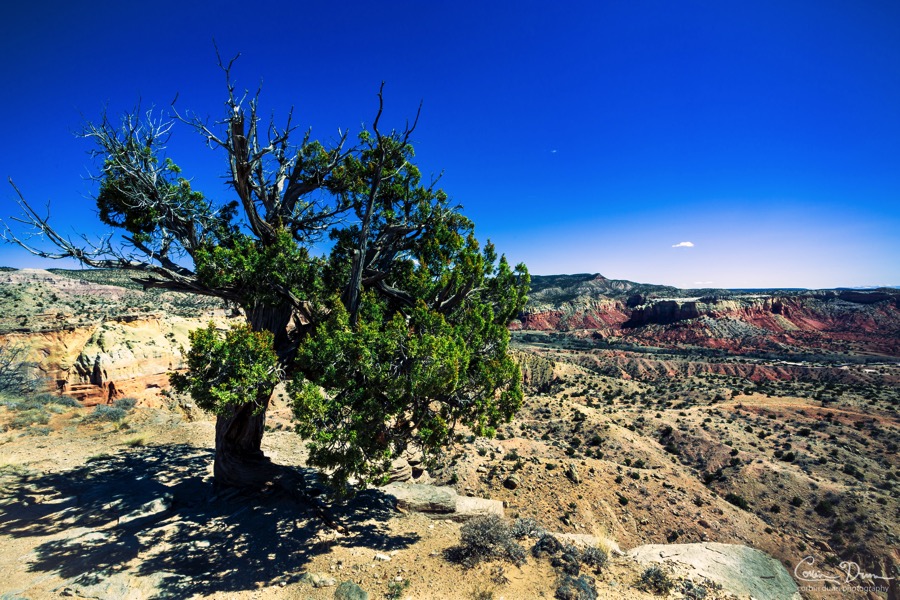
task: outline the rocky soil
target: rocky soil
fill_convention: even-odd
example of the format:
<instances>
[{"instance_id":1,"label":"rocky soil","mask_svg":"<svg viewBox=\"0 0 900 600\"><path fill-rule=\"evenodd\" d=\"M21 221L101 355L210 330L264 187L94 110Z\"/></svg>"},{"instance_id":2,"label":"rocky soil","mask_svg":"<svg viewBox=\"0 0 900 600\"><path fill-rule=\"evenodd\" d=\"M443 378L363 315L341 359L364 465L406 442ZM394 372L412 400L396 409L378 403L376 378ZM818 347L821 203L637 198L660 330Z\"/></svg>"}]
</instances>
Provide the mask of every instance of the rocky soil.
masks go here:
<instances>
[{"instance_id":1,"label":"rocky soil","mask_svg":"<svg viewBox=\"0 0 900 600\"><path fill-rule=\"evenodd\" d=\"M213 423L185 398L169 394L166 374L177 365L190 328L227 315L221 307L177 315L131 288L115 285L92 298L90 285L106 285L108 274L73 289L62 274L7 273L0 295L28 314L28 326L18 327L19 316L0 338L4 347L26 347L33 372L49 376L53 396L37 395L28 401L0 398L0 594L5 598L142 598L147 597L292 598L360 597L351 582L373 598L576 598L560 558L529 553L537 538L523 538L528 560L518 566L508 559L485 560L469 567L450 560L471 515L503 513L507 522L530 518L565 542L603 548L610 561L599 570L582 566L578 576L591 577L600 598L793 598L792 581L804 598L900 598L899 376L895 297L786 294L784 300L718 299L717 291L672 322L633 323L636 309L658 302L694 303L679 290L587 276L562 276L537 282L532 304L514 331L514 347L528 387L523 409L493 440L461 433L454 444L432 460L413 454L395 463L395 480L431 486L426 502L391 489L365 491L348 505L330 501L311 471L301 498L274 490L254 498L215 493L210 482ZM304 470L303 443L291 432L290 411L277 399L268 421L265 450L274 461ZM39 301L47 316L63 305L82 309L60 319L29 313ZM841 311L854 311L845 328ZM661 575L647 573L659 562Z\"/></svg>"}]
</instances>

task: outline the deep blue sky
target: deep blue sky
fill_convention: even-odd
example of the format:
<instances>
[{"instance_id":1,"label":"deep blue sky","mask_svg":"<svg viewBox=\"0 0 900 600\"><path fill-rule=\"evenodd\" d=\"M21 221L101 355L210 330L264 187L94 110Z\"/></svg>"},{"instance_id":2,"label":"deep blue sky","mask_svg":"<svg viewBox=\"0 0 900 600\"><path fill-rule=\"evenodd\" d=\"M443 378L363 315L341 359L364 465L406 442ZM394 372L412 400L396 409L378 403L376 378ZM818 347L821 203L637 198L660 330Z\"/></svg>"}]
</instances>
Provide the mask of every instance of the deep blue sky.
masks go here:
<instances>
[{"instance_id":1,"label":"deep blue sky","mask_svg":"<svg viewBox=\"0 0 900 600\"><path fill-rule=\"evenodd\" d=\"M423 172L445 171L442 185L476 222L479 235L537 274L599 272L609 277L689 287L819 287L900 284L900 2L889 1L617 2L297 2L137 3L103 2L15 2L0 8L0 108L0 175L12 177L32 203L50 203L54 219L63 231L98 231L91 196L89 144L73 135L85 120L122 113L138 103L166 108L178 92L178 107L217 118L223 112L224 86L210 39L215 37L224 55L243 53L234 70L239 85L253 89L263 80L262 111L283 116L289 108L322 139L334 138L339 127L355 131L374 117L378 84L385 79L386 121L399 128L425 102L415 141ZM171 156L209 197L233 199L222 182L223 156L207 149L194 133L181 126L169 146ZM48 267L7 246L0 246L0 265ZM0 217L14 213L13 190L4 184L0 192Z\"/></svg>"}]
</instances>

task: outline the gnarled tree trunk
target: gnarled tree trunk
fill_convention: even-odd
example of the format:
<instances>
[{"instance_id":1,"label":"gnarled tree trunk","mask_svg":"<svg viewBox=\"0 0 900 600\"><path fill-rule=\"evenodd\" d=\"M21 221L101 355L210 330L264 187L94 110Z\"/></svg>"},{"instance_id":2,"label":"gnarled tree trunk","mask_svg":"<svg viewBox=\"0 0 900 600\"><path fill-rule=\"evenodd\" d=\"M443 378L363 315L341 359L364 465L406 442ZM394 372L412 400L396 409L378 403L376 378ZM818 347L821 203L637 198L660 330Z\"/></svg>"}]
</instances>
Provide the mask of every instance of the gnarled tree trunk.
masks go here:
<instances>
[{"instance_id":1,"label":"gnarled tree trunk","mask_svg":"<svg viewBox=\"0 0 900 600\"><path fill-rule=\"evenodd\" d=\"M264 454L261 448L267 410L274 388L259 393L254 402L248 402L233 409L230 414L217 416L215 445L214 482L216 487L234 487L261 488L272 483L279 470ZM272 306L258 305L246 309L247 319L254 331L268 331L273 334L275 350L283 362L288 361L290 356L287 326L291 316L290 305Z\"/></svg>"},{"instance_id":2,"label":"gnarled tree trunk","mask_svg":"<svg viewBox=\"0 0 900 600\"><path fill-rule=\"evenodd\" d=\"M261 450L261 444L265 422L265 409L254 415L255 406L248 403L236 408L230 416L218 416L216 424L214 475L215 487L246 487L261 488L271 481L275 474L274 467ZM257 399L268 403L269 397Z\"/></svg>"}]
</instances>

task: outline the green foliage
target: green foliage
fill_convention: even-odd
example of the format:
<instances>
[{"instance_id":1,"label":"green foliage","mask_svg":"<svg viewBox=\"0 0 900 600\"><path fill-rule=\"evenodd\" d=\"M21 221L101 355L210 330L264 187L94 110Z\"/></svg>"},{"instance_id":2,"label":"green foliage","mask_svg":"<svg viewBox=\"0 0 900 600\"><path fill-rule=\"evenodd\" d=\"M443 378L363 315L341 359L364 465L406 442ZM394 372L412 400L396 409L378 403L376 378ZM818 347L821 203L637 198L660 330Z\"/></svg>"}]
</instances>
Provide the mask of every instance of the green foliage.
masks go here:
<instances>
[{"instance_id":1,"label":"green foliage","mask_svg":"<svg viewBox=\"0 0 900 600\"><path fill-rule=\"evenodd\" d=\"M260 141L255 101L249 104L251 115L231 96L221 138L199 121L192 124L214 145L227 147L231 186L240 201L214 207L163 153L169 125L128 115L120 130L105 123L87 129L105 157L97 203L102 222L127 231L126 243L149 262L122 265L145 272L152 285L223 298L242 307L251 326L237 327L222 335L211 326L192 333L186 373L171 377L176 390L190 393L198 407L235 420L228 426L240 429L242 420L264 411L276 383L287 378L299 435L309 440L310 464L326 469L340 485L353 477L366 483L381 480L391 460L411 444L429 453L448 443L456 424L464 424L478 435L490 436L517 411L522 399L520 370L509 355L508 324L524 306L530 279L523 264L513 268L490 243L478 244L472 223L435 184L424 184L409 139L412 129L384 134L377 129L362 132L355 147L327 147L307 136L298 146L288 142L291 127L266 142ZM331 242L328 256L314 256L311 251L325 234ZM236 415L235 408L250 404L256 409Z\"/></svg>"},{"instance_id":2,"label":"green foliage","mask_svg":"<svg viewBox=\"0 0 900 600\"><path fill-rule=\"evenodd\" d=\"M247 305L255 304L276 305L283 301L284 292L289 291L299 300L310 300L318 296L319 284L317 277L318 264L310 258L307 249L297 245L288 231L280 228L271 242L264 243L246 234L235 234L225 243L207 243L195 253L196 270L198 278L203 284L212 289L233 290L241 295Z\"/></svg>"},{"instance_id":3,"label":"green foliage","mask_svg":"<svg viewBox=\"0 0 900 600\"><path fill-rule=\"evenodd\" d=\"M505 352L509 335L483 314L472 313L455 324L420 301L407 315L398 311L391 315L383 304L367 293L364 299L366 310L355 328L350 326L348 313L338 301L333 304L328 320L301 347L297 361L309 379L296 381L290 388L300 435L310 440L310 463L335 470L336 479L356 476L371 480L380 476L391 460L411 442L430 452L449 443L455 422L466 422L479 435L493 435L496 426L510 418L522 401L518 369Z\"/></svg>"},{"instance_id":4,"label":"green foliage","mask_svg":"<svg viewBox=\"0 0 900 600\"><path fill-rule=\"evenodd\" d=\"M322 314L322 322L300 346L296 365L306 380L297 379L290 387L299 434L310 441L310 464L332 470L334 481L343 481L352 476L371 482L381 478L392 460L411 443L428 453L449 443L455 424L464 422L478 436L494 436L497 426L510 419L522 402L521 371L508 353L509 335L506 325L524 307L529 278L523 266L513 270L489 243L482 251L472 233L470 221L455 213L448 218L425 226L424 234L409 246L409 259L401 260L382 280L391 289L404 289L407 295L401 299L369 289L362 294L355 324L351 312L335 295ZM349 248L355 228L336 236L337 242L326 270L326 282L348 275L352 253ZM413 196L417 199L403 213L427 221L435 210L426 197Z\"/></svg>"},{"instance_id":5,"label":"green foliage","mask_svg":"<svg viewBox=\"0 0 900 600\"><path fill-rule=\"evenodd\" d=\"M273 335L269 332L255 332L247 325L234 325L223 337L211 322L206 328L200 328L190 333L191 347L187 355L188 373L171 375L172 386L178 391L190 393L198 406L217 415L229 415L235 407L255 402L257 412L263 410L273 387L278 382L280 374L278 359L273 347Z\"/></svg>"},{"instance_id":6,"label":"green foliage","mask_svg":"<svg viewBox=\"0 0 900 600\"><path fill-rule=\"evenodd\" d=\"M201 215L212 216L213 210L202 194L192 189L189 181L180 175L181 169L168 158L160 164L158 150L151 140L142 139L131 131L116 148L116 153L105 160L103 168L103 177L96 200L100 220L107 225L126 229L138 243L146 243L158 229L187 223ZM227 222L234 213L234 206L230 205L227 210L220 212Z\"/></svg>"},{"instance_id":7,"label":"green foliage","mask_svg":"<svg viewBox=\"0 0 900 600\"><path fill-rule=\"evenodd\" d=\"M750 506L747 500L741 496L737 494L729 492L725 495L725 500L734 505L744 510L750 510Z\"/></svg>"}]
</instances>

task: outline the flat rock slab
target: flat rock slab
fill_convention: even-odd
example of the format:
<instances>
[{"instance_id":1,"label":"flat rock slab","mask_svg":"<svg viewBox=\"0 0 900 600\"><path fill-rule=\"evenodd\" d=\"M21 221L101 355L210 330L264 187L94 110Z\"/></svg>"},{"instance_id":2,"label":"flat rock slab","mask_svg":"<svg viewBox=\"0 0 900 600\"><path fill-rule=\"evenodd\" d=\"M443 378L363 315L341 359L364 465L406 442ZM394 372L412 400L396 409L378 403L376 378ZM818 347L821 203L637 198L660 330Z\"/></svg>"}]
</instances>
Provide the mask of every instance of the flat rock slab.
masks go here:
<instances>
[{"instance_id":1,"label":"flat rock slab","mask_svg":"<svg viewBox=\"0 0 900 600\"><path fill-rule=\"evenodd\" d=\"M491 515L504 516L504 510L502 501L488 499L463 496L458 495L454 489L446 486L435 486L424 484L402 483L392 483L381 488L382 492L394 498L398 508L409 511L418 512L431 516L451 519L457 521L463 521L480 516Z\"/></svg>"},{"instance_id":2,"label":"flat rock slab","mask_svg":"<svg viewBox=\"0 0 900 600\"><path fill-rule=\"evenodd\" d=\"M459 521L464 521L475 517L491 515L504 516L504 509L502 501L489 499L463 496L457 496L456 511L449 518Z\"/></svg>"},{"instance_id":3,"label":"flat rock slab","mask_svg":"<svg viewBox=\"0 0 900 600\"><path fill-rule=\"evenodd\" d=\"M457 494L452 488L444 486L433 486L424 484L392 483L381 488L382 492L395 498L397 507L403 510L426 513L450 514L456 511Z\"/></svg>"},{"instance_id":4,"label":"flat rock slab","mask_svg":"<svg viewBox=\"0 0 900 600\"><path fill-rule=\"evenodd\" d=\"M118 573L105 577L94 575L84 575L72 580L61 589L60 595L99 600L144 600L160 596L160 589L175 582L182 584L186 590L189 586L189 581L184 577L170 573L161 572L140 577L132 576L127 573Z\"/></svg>"},{"instance_id":5,"label":"flat rock slab","mask_svg":"<svg viewBox=\"0 0 900 600\"><path fill-rule=\"evenodd\" d=\"M798 587L782 564L764 552L742 545L715 543L696 543L663 545L657 544L640 546L629 551L628 555L641 564L662 563L672 566L675 571L682 575L694 575L706 578L721 585L725 590L742 598L751 597L757 599L786 600L802 600Z\"/></svg>"}]
</instances>

